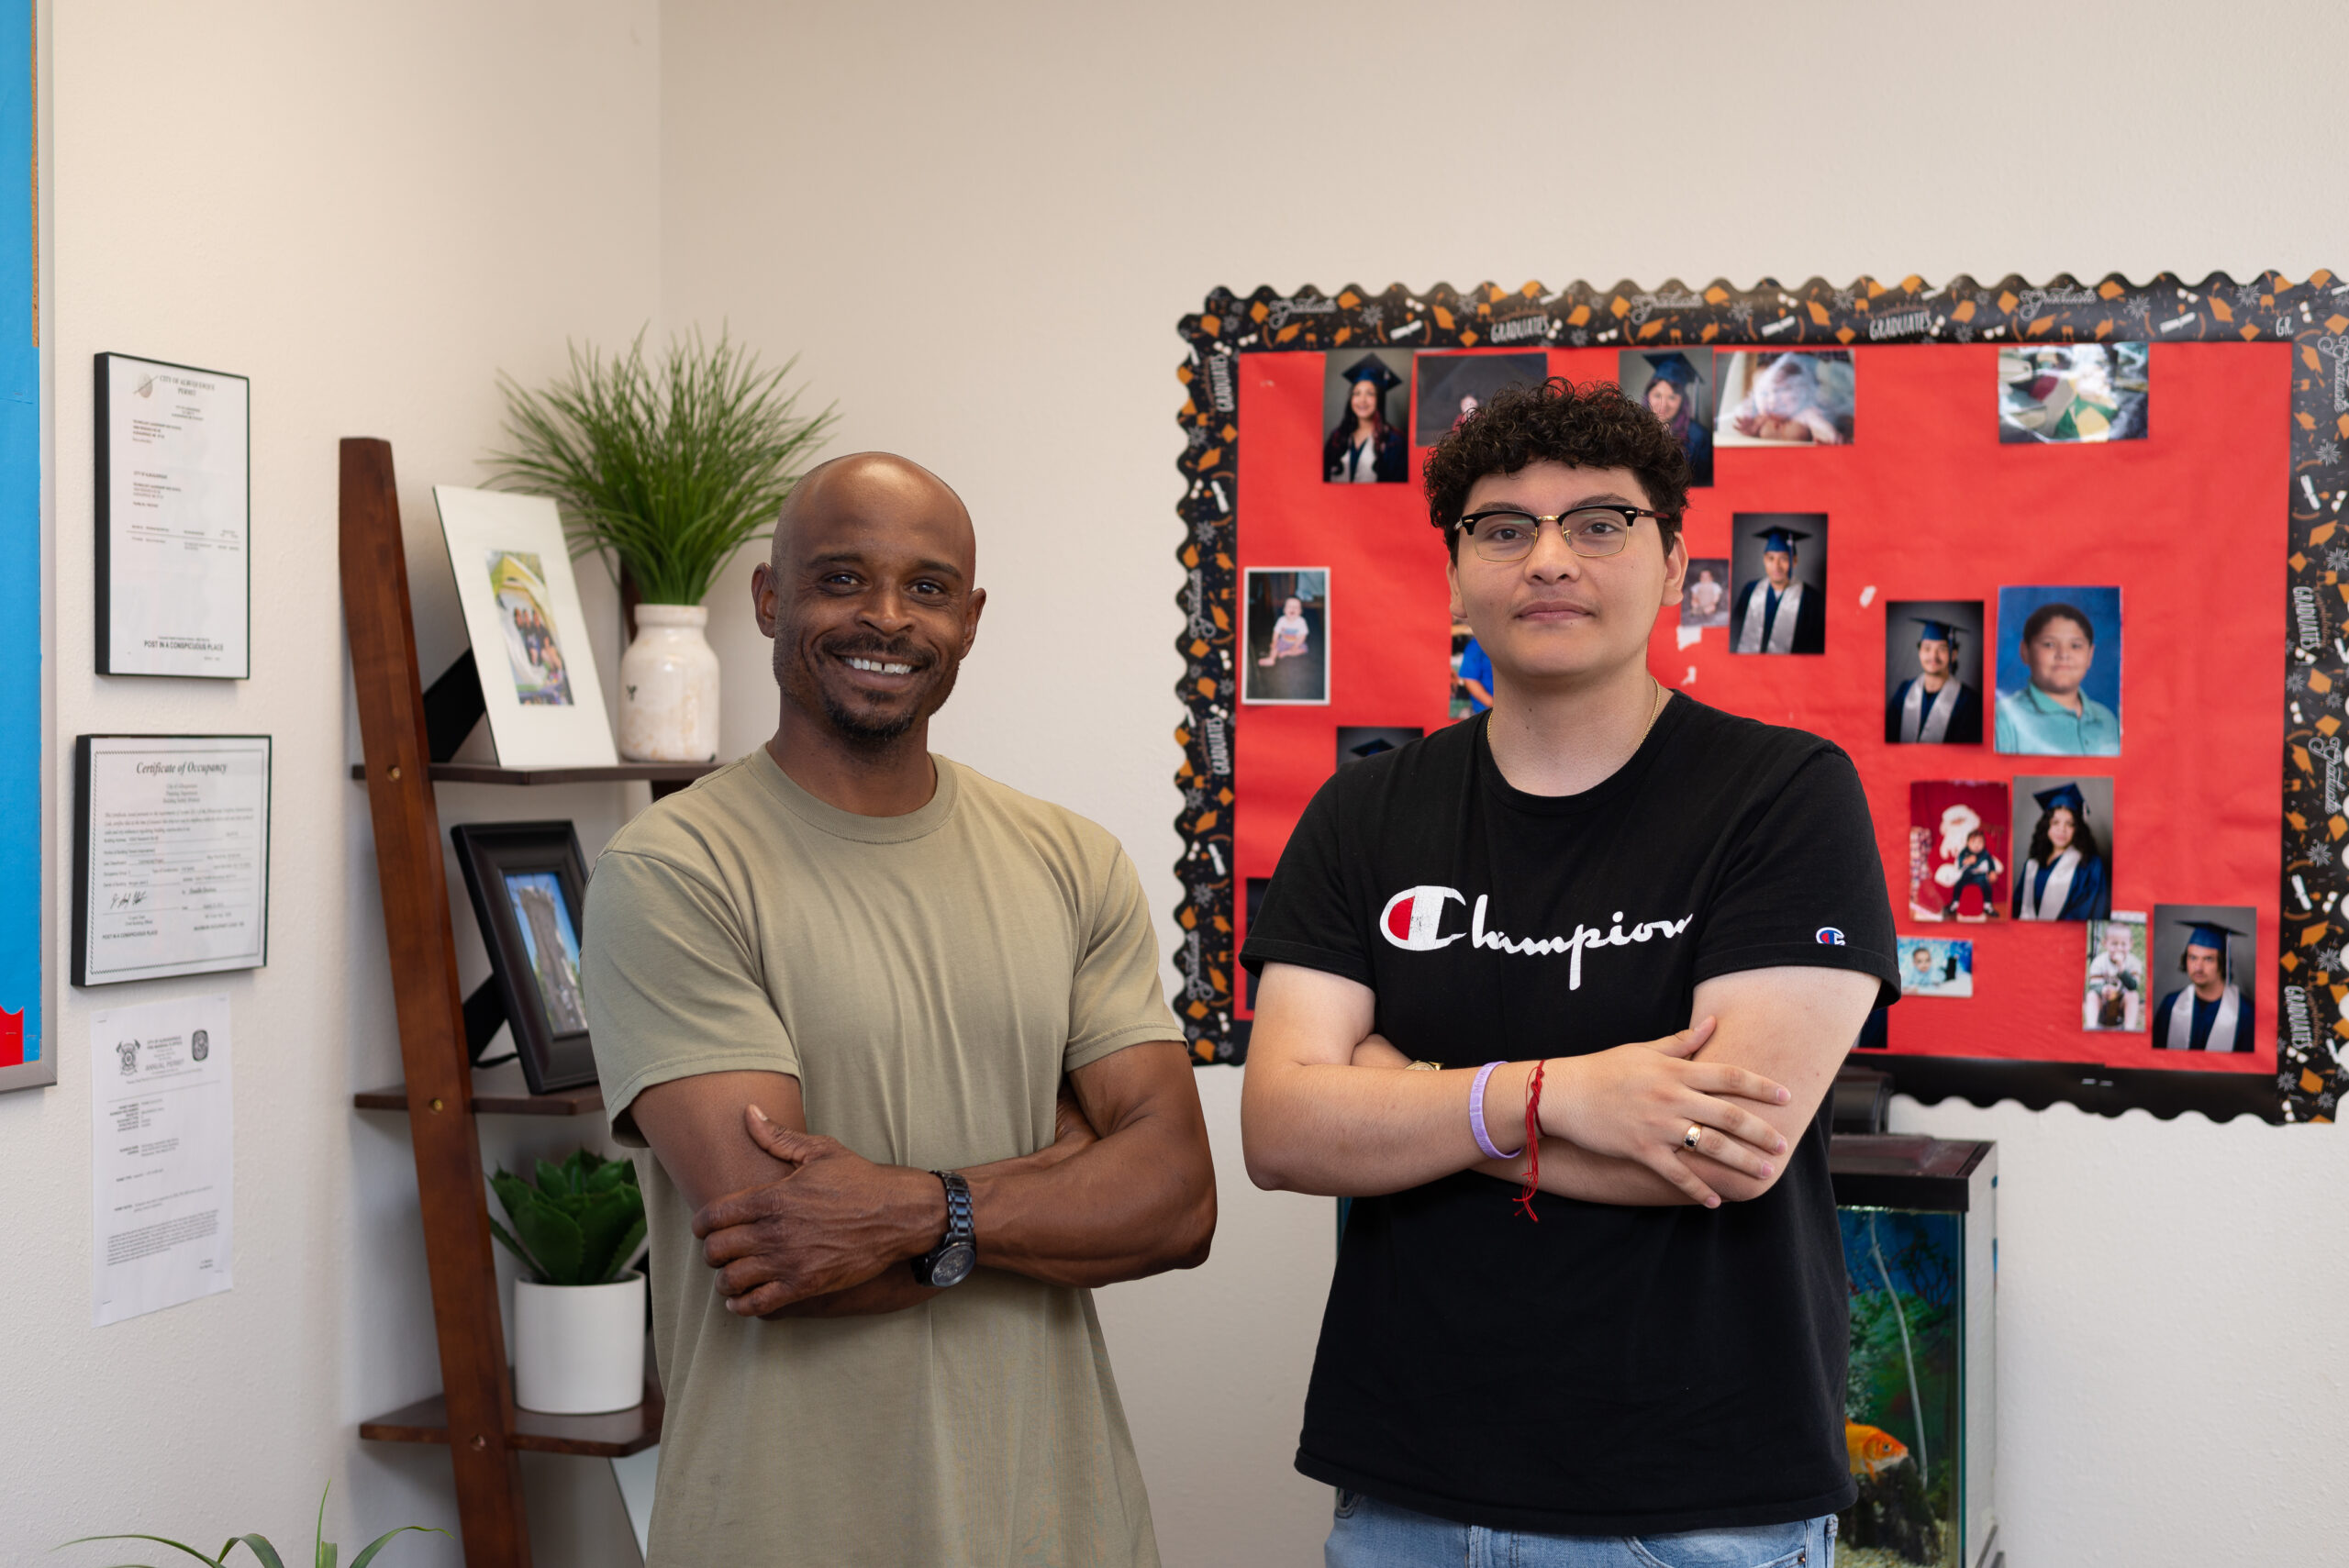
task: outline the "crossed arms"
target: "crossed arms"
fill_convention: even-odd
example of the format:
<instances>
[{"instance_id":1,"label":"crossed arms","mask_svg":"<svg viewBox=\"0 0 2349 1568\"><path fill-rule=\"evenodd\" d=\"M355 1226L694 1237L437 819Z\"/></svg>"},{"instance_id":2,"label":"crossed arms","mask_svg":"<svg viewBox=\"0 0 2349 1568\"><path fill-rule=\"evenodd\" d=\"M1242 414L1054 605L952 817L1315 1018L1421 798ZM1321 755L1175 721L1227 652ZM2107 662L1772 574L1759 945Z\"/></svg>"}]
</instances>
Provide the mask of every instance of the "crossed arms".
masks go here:
<instances>
[{"instance_id":1,"label":"crossed arms","mask_svg":"<svg viewBox=\"0 0 2349 1568\"><path fill-rule=\"evenodd\" d=\"M1541 1190L1594 1202L1642 1206L1752 1200L1775 1184L1791 1143L1808 1126L1877 994L1877 981L1863 973L1812 967L1779 967L1720 976L1696 987L1692 1028L1659 1040L1545 1062L1539 1113ZM1263 972L1241 1101L1246 1168L1258 1186L1327 1195L1370 1195L1407 1189L1465 1169L1520 1181L1526 1159L1493 1162L1481 1153L1469 1127L1470 1071L1408 1072L1405 1055L1373 1032L1375 993L1353 980L1299 966L1272 963ZM1484 1102L1488 1138L1502 1151L1522 1146L1532 1062L1504 1063L1490 1079ZM1694 1153L1681 1142L1691 1125L1703 1129Z\"/></svg>"},{"instance_id":2,"label":"crossed arms","mask_svg":"<svg viewBox=\"0 0 2349 1568\"><path fill-rule=\"evenodd\" d=\"M896 1311L939 1293L918 1284L905 1263L937 1247L948 1225L942 1185L929 1171L872 1162L834 1140L807 1132L798 1079L772 1072L727 1072L679 1079L644 1090L630 1106L637 1126L696 1214L694 1227L729 1310L740 1316L846 1316ZM1178 1042L1132 1045L1069 1073L1062 1089L1054 1143L1036 1153L962 1170L972 1194L979 1262L1054 1284L1092 1287L1205 1262L1217 1217L1211 1158L1188 1055Z\"/></svg>"}]
</instances>

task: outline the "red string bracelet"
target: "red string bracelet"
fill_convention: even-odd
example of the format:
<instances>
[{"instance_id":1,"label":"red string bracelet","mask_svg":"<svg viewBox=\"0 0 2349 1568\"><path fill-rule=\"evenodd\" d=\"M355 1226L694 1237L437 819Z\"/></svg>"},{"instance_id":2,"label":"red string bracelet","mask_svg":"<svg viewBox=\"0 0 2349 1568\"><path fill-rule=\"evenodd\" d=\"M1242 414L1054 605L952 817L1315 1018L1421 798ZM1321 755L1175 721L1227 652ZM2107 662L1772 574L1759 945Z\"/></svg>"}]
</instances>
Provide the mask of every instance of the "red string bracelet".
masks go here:
<instances>
[{"instance_id":1,"label":"red string bracelet","mask_svg":"<svg viewBox=\"0 0 2349 1568\"><path fill-rule=\"evenodd\" d=\"M1522 1188L1515 1202L1524 1216L1538 1224L1540 1217L1533 1209L1532 1197L1538 1189L1540 1129L1538 1113L1545 1061L1537 1061L1529 1083L1526 1113L1526 1151L1528 1162Z\"/></svg>"}]
</instances>

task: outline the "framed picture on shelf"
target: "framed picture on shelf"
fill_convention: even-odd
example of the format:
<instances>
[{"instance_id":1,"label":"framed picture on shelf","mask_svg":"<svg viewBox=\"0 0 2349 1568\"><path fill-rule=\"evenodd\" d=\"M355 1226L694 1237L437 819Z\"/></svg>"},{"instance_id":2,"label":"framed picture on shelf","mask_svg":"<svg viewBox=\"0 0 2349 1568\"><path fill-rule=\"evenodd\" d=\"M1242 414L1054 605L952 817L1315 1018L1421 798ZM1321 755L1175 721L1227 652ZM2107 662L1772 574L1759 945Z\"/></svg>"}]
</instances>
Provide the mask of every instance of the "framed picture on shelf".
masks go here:
<instances>
[{"instance_id":1,"label":"framed picture on shelf","mask_svg":"<svg viewBox=\"0 0 2349 1568\"><path fill-rule=\"evenodd\" d=\"M434 494L498 762L505 768L611 766L618 761L559 512L550 498L442 485Z\"/></svg>"},{"instance_id":2,"label":"framed picture on shelf","mask_svg":"<svg viewBox=\"0 0 2349 1568\"><path fill-rule=\"evenodd\" d=\"M580 981L580 938L586 873L573 826L567 821L456 825L451 831L518 1054L533 1095L593 1084L596 1075Z\"/></svg>"}]
</instances>

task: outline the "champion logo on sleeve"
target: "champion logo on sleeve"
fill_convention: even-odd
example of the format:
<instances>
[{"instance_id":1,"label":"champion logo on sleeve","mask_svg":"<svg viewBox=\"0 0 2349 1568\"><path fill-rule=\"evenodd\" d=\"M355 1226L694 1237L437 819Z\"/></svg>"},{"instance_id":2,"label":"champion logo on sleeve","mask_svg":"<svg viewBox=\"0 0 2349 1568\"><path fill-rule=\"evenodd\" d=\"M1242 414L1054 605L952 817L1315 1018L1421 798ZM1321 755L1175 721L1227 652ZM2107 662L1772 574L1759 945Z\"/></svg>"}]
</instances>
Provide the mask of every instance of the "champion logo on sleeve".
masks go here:
<instances>
[{"instance_id":1,"label":"champion logo on sleeve","mask_svg":"<svg viewBox=\"0 0 2349 1568\"><path fill-rule=\"evenodd\" d=\"M1572 937L1513 938L1486 925L1488 895L1479 895L1471 906L1463 892L1445 886L1419 885L1402 890L1388 900L1379 918L1380 932L1391 945L1408 951L1434 951L1464 939L1475 949L1528 956L1566 955L1570 961L1569 989L1579 989L1585 951L1681 937L1693 922L1693 914L1675 920L1641 920L1627 929L1623 925L1624 911L1614 911L1609 927L1598 929L1577 922ZM1450 906L1456 903L1468 909L1466 929L1442 929Z\"/></svg>"},{"instance_id":2,"label":"champion logo on sleeve","mask_svg":"<svg viewBox=\"0 0 2349 1568\"><path fill-rule=\"evenodd\" d=\"M1823 927L1819 929L1815 934L1815 940L1819 944L1840 946L1846 945L1845 934L1840 929L1831 927Z\"/></svg>"}]
</instances>

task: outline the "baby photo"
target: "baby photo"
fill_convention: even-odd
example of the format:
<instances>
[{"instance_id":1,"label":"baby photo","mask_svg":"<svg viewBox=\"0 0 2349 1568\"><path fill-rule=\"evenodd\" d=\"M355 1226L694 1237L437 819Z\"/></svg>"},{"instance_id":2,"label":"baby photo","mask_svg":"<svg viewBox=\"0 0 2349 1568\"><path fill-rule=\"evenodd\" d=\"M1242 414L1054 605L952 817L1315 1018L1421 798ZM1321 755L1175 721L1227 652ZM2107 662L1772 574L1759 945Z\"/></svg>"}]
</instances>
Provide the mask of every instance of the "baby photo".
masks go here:
<instances>
[{"instance_id":1,"label":"baby photo","mask_svg":"<svg viewBox=\"0 0 2349 1568\"><path fill-rule=\"evenodd\" d=\"M1245 572L1245 642L1247 655L1242 673L1242 700L1252 704L1326 704L1329 700L1328 607L1328 569L1250 569Z\"/></svg>"},{"instance_id":2,"label":"baby photo","mask_svg":"<svg viewBox=\"0 0 2349 1568\"><path fill-rule=\"evenodd\" d=\"M1973 994L1973 942L1965 940L1900 937L1895 940L1902 995L1957 997L1970 997Z\"/></svg>"},{"instance_id":3,"label":"baby photo","mask_svg":"<svg viewBox=\"0 0 2349 1568\"><path fill-rule=\"evenodd\" d=\"M1855 379L1854 363L1848 350L1797 351L1735 350L1719 352L1720 413L1715 428L1715 443L1721 447L1782 447L1849 444L1854 439Z\"/></svg>"},{"instance_id":4,"label":"baby photo","mask_svg":"<svg viewBox=\"0 0 2349 1568\"><path fill-rule=\"evenodd\" d=\"M1729 560L1721 558L1701 558L1689 561L1680 606L1680 625L1684 628L1722 627L1729 624Z\"/></svg>"}]
</instances>

